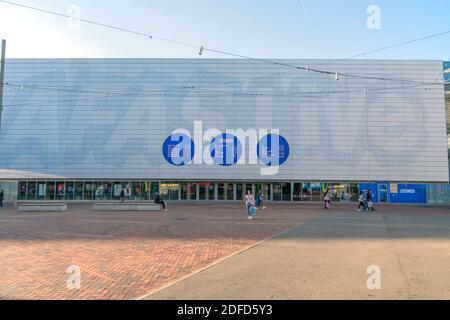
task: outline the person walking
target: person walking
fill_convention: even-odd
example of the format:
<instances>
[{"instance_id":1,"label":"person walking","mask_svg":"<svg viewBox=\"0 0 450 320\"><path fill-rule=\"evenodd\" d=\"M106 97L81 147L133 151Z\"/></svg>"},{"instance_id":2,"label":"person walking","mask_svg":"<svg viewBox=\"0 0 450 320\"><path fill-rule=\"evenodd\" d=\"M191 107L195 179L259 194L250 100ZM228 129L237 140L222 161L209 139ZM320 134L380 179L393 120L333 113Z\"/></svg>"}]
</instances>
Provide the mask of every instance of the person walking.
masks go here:
<instances>
[{"instance_id":1,"label":"person walking","mask_svg":"<svg viewBox=\"0 0 450 320\"><path fill-rule=\"evenodd\" d=\"M264 207L264 197L262 191L260 191L258 197L259 203L258 208L266 209L266 207Z\"/></svg>"},{"instance_id":2,"label":"person walking","mask_svg":"<svg viewBox=\"0 0 450 320\"><path fill-rule=\"evenodd\" d=\"M253 217L251 211L255 204L254 202L254 198L251 191L249 189L247 193L245 196L245 202L247 209L248 219L253 219Z\"/></svg>"},{"instance_id":3,"label":"person walking","mask_svg":"<svg viewBox=\"0 0 450 320\"><path fill-rule=\"evenodd\" d=\"M262 197L261 190L256 197L255 204L256 208L260 208L261 206L261 195Z\"/></svg>"},{"instance_id":4,"label":"person walking","mask_svg":"<svg viewBox=\"0 0 450 320\"><path fill-rule=\"evenodd\" d=\"M4 192L3 190L4 189L0 190L0 208L3 208Z\"/></svg>"},{"instance_id":5,"label":"person walking","mask_svg":"<svg viewBox=\"0 0 450 320\"><path fill-rule=\"evenodd\" d=\"M324 206L325 210L327 210L331 208L331 202L330 191L331 190L327 189L324 195Z\"/></svg>"},{"instance_id":6,"label":"person walking","mask_svg":"<svg viewBox=\"0 0 450 320\"><path fill-rule=\"evenodd\" d=\"M163 211L165 212L167 211L166 207L166 203L162 198L159 193L157 193L155 198L154 203L161 205L163 207Z\"/></svg>"},{"instance_id":7,"label":"person walking","mask_svg":"<svg viewBox=\"0 0 450 320\"><path fill-rule=\"evenodd\" d=\"M373 205L373 198L371 189L368 189L367 196L367 210L370 211L375 211L375 209Z\"/></svg>"},{"instance_id":8,"label":"person walking","mask_svg":"<svg viewBox=\"0 0 450 320\"><path fill-rule=\"evenodd\" d=\"M359 203L357 211L360 212L363 210L364 210L365 206L364 201L364 193L361 191L359 195L358 202L359 200Z\"/></svg>"}]
</instances>

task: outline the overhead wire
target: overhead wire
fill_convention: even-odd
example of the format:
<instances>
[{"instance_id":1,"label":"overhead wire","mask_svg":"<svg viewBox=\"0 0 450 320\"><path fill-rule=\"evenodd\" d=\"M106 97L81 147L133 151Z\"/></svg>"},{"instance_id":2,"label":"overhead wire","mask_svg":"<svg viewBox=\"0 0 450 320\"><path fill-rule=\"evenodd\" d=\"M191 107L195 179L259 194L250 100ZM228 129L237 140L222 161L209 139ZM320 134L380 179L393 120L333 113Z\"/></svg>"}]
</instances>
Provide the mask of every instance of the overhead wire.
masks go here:
<instances>
[{"instance_id":1,"label":"overhead wire","mask_svg":"<svg viewBox=\"0 0 450 320\"><path fill-rule=\"evenodd\" d=\"M271 64L276 66L280 66L310 72L332 75L336 78L343 77L351 77L361 79L387 81L394 81L407 82L412 80L367 76L336 71L323 70L307 66L297 65L285 62L287 60L274 60L261 58L257 58L218 49L209 48L205 46L192 44L186 42L175 40L160 36L156 36L152 34L104 23L82 18L74 17L70 15L43 9L13 2L4 0L0 0L0 2L11 5L28 9L57 16L76 20L90 24L99 26L144 37L150 39L155 39L166 42L199 50L200 53L209 52L237 58ZM372 53L420 41L444 35L449 34L450 30L412 40L411 40L377 49L371 50L354 56L366 55Z\"/></svg>"}]
</instances>

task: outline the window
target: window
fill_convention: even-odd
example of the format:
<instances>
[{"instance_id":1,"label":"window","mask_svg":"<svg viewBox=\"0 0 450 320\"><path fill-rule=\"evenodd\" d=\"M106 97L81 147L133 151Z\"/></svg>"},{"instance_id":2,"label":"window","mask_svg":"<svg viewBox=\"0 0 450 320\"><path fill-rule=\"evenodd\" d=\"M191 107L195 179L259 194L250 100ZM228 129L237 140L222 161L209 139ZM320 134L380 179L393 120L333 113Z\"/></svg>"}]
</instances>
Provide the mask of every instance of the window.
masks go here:
<instances>
[{"instance_id":1,"label":"window","mask_svg":"<svg viewBox=\"0 0 450 320\"><path fill-rule=\"evenodd\" d=\"M113 199L115 200L119 200L122 188L122 182L120 181L114 181L113 184Z\"/></svg>"},{"instance_id":2,"label":"window","mask_svg":"<svg viewBox=\"0 0 450 320\"><path fill-rule=\"evenodd\" d=\"M285 201L291 201L291 183L282 183L282 200Z\"/></svg>"},{"instance_id":3,"label":"window","mask_svg":"<svg viewBox=\"0 0 450 320\"><path fill-rule=\"evenodd\" d=\"M312 201L312 194L311 183L302 183L302 192L301 201L308 201L306 202Z\"/></svg>"},{"instance_id":4,"label":"window","mask_svg":"<svg viewBox=\"0 0 450 320\"><path fill-rule=\"evenodd\" d=\"M312 201L322 201L321 194L322 187L321 183L311 183L311 190L312 198L311 196Z\"/></svg>"},{"instance_id":5,"label":"window","mask_svg":"<svg viewBox=\"0 0 450 320\"><path fill-rule=\"evenodd\" d=\"M207 200L208 195L207 190L208 192L208 186L210 186L206 183L202 182L203 183L199 183L199 200Z\"/></svg>"},{"instance_id":6,"label":"window","mask_svg":"<svg viewBox=\"0 0 450 320\"><path fill-rule=\"evenodd\" d=\"M93 188L94 188L93 183L92 181L85 181L84 184L84 196L83 200L92 200L93 198L93 193L94 195Z\"/></svg>"},{"instance_id":7,"label":"window","mask_svg":"<svg viewBox=\"0 0 450 320\"><path fill-rule=\"evenodd\" d=\"M83 192L84 186L82 181L76 181L75 184L75 200L83 200Z\"/></svg>"},{"instance_id":8,"label":"window","mask_svg":"<svg viewBox=\"0 0 450 320\"><path fill-rule=\"evenodd\" d=\"M156 198L156 194L159 194L160 192L160 186L158 182L153 182L149 183L151 187L150 196L150 200L154 200Z\"/></svg>"},{"instance_id":9,"label":"window","mask_svg":"<svg viewBox=\"0 0 450 320\"><path fill-rule=\"evenodd\" d=\"M226 185L226 199L230 201L234 200L234 185L233 183L229 183L227 184Z\"/></svg>"},{"instance_id":10,"label":"window","mask_svg":"<svg viewBox=\"0 0 450 320\"><path fill-rule=\"evenodd\" d=\"M181 183L180 191L181 195L180 193L180 199L183 200L187 200L187 183Z\"/></svg>"},{"instance_id":11,"label":"window","mask_svg":"<svg viewBox=\"0 0 450 320\"><path fill-rule=\"evenodd\" d=\"M209 186L209 200L215 200L215 185L214 183L210 183Z\"/></svg>"},{"instance_id":12,"label":"window","mask_svg":"<svg viewBox=\"0 0 450 320\"><path fill-rule=\"evenodd\" d=\"M271 184L264 184L264 199L270 201L271 199Z\"/></svg>"},{"instance_id":13,"label":"window","mask_svg":"<svg viewBox=\"0 0 450 320\"><path fill-rule=\"evenodd\" d=\"M55 200L55 193L56 189L55 186L56 182L54 181L48 181L46 184L46 200Z\"/></svg>"},{"instance_id":14,"label":"window","mask_svg":"<svg viewBox=\"0 0 450 320\"><path fill-rule=\"evenodd\" d=\"M102 198L106 200L111 200L112 198L112 183L110 182L103 182L103 190L102 188L103 193Z\"/></svg>"},{"instance_id":15,"label":"window","mask_svg":"<svg viewBox=\"0 0 450 320\"><path fill-rule=\"evenodd\" d=\"M141 200L150 200L151 196L150 196L152 192L151 187L151 182L146 181L142 181L141 184L141 192L142 190Z\"/></svg>"},{"instance_id":16,"label":"window","mask_svg":"<svg viewBox=\"0 0 450 320\"><path fill-rule=\"evenodd\" d=\"M21 200L26 200L27 198L27 181L20 181L18 187L18 199Z\"/></svg>"},{"instance_id":17,"label":"window","mask_svg":"<svg viewBox=\"0 0 450 320\"><path fill-rule=\"evenodd\" d=\"M37 182L35 181L28 181L27 194L27 199L30 200L35 200L36 198L36 192Z\"/></svg>"},{"instance_id":18,"label":"window","mask_svg":"<svg viewBox=\"0 0 450 320\"><path fill-rule=\"evenodd\" d=\"M218 200L225 200L225 184L223 183L219 183L217 184L218 190Z\"/></svg>"},{"instance_id":19,"label":"window","mask_svg":"<svg viewBox=\"0 0 450 320\"><path fill-rule=\"evenodd\" d=\"M60 182L56 182L56 200L64 200L65 198L66 189L65 182L63 181L58 181Z\"/></svg>"},{"instance_id":20,"label":"window","mask_svg":"<svg viewBox=\"0 0 450 320\"><path fill-rule=\"evenodd\" d=\"M72 181L66 181L66 200L72 200L74 199L75 187L74 182Z\"/></svg>"},{"instance_id":21,"label":"window","mask_svg":"<svg viewBox=\"0 0 450 320\"><path fill-rule=\"evenodd\" d=\"M165 183L161 183L160 187L161 193L161 197L165 200L177 200L179 199L180 185L179 183L169 182L163 182Z\"/></svg>"},{"instance_id":22,"label":"window","mask_svg":"<svg viewBox=\"0 0 450 320\"><path fill-rule=\"evenodd\" d=\"M282 199L282 188L281 183L274 183L273 186L273 201L281 201Z\"/></svg>"},{"instance_id":23,"label":"window","mask_svg":"<svg viewBox=\"0 0 450 320\"><path fill-rule=\"evenodd\" d=\"M341 201L348 202L350 201L350 194L349 185L347 184L334 183L329 186L329 188L331 192L332 201L339 202Z\"/></svg>"},{"instance_id":24,"label":"window","mask_svg":"<svg viewBox=\"0 0 450 320\"><path fill-rule=\"evenodd\" d=\"M142 191L141 182L139 181L132 181L131 184L131 200L141 200L142 196Z\"/></svg>"},{"instance_id":25,"label":"window","mask_svg":"<svg viewBox=\"0 0 450 320\"><path fill-rule=\"evenodd\" d=\"M301 183L294 183L293 194L293 201L301 201L302 185Z\"/></svg>"},{"instance_id":26,"label":"window","mask_svg":"<svg viewBox=\"0 0 450 320\"><path fill-rule=\"evenodd\" d=\"M103 192L103 185L102 181L94 181L92 185L92 189L93 199L96 200L102 200Z\"/></svg>"},{"instance_id":27,"label":"window","mask_svg":"<svg viewBox=\"0 0 450 320\"><path fill-rule=\"evenodd\" d=\"M263 192L263 184L259 183L258 183L256 184L255 185L255 198L258 194L259 195L260 192Z\"/></svg>"},{"instance_id":28,"label":"window","mask_svg":"<svg viewBox=\"0 0 450 320\"><path fill-rule=\"evenodd\" d=\"M189 199L192 200L197 200L197 184L195 183L189 183L188 185Z\"/></svg>"},{"instance_id":29,"label":"window","mask_svg":"<svg viewBox=\"0 0 450 320\"><path fill-rule=\"evenodd\" d=\"M45 181L41 181L37 183L38 187L37 188L37 195L36 199L39 200L45 200L46 198L46 183Z\"/></svg>"},{"instance_id":30,"label":"window","mask_svg":"<svg viewBox=\"0 0 450 320\"><path fill-rule=\"evenodd\" d=\"M236 185L236 200L243 200L243 184L239 184L241 183L237 184Z\"/></svg>"},{"instance_id":31,"label":"window","mask_svg":"<svg viewBox=\"0 0 450 320\"><path fill-rule=\"evenodd\" d=\"M131 182L127 181L122 181L122 188L124 191L126 200L127 199L131 199L131 191L132 187L131 186Z\"/></svg>"}]
</instances>

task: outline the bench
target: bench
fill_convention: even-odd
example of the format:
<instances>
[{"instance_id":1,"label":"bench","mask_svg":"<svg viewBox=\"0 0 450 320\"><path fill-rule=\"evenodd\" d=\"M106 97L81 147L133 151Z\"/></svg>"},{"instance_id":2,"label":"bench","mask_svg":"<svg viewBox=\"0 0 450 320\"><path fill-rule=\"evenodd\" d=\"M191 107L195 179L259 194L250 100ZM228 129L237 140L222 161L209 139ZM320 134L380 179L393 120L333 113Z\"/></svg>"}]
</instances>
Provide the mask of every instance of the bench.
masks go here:
<instances>
[{"instance_id":1,"label":"bench","mask_svg":"<svg viewBox=\"0 0 450 320\"><path fill-rule=\"evenodd\" d=\"M135 203L129 202L102 202L98 203L93 203L93 211L161 211L161 205L150 202Z\"/></svg>"},{"instance_id":2,"label":"bench","mask_svg":"<svg viewBox=\"0 0 450 320\"><path fill-rule=\"evenodd\" d=\"M21 212L63 212L67 211L67 203L25 203L27 204L21 203L23 204L18 204L18 211Z\"/></svg>"}]
</instances>

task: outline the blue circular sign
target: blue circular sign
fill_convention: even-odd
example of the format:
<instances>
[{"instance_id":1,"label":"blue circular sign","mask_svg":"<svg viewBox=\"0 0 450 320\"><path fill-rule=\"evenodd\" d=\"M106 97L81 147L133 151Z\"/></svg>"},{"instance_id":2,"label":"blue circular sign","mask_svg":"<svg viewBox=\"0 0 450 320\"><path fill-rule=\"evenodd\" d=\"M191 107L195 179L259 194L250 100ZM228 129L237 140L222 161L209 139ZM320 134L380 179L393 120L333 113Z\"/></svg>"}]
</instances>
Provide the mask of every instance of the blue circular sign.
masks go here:
<instances>
[{"instance_id":1,"label":"blue circular sign","mask_svg":"<svg viewBox=\"0 0 450 320\"><path fill-rule=\"evenodd\" d=\"M194 157L195 150L195 146L193 141L190 136L182 133L174 133L166 139L163 145L163 154L166 160L171 164L175 166L183 166L190 163Z\"/></svg>"},{"instance_id":2,"label":"blue circular sign","mask_svg":"<svg viewBox=\"0 0 450 320\"><path fill-rule=\"evenodd\" d=\"M238 162L242 155L242 145L238 138L234 135L225 133L225 134L220 135L213 139L210 146L210 153L215 163L221 166L230 166L234 165Z\"/></svg>"},{"instance_id":3,"label":"blue circular sign","mask_svg":"<svg viewBox=\"0 0 450 320\"><path fill-rule=\"evenodd\" d=\"M260 160L264 165L269 166L280 166L284 164L288 160L290 151L289 145L287 141L284 137L277 134L268 134L261 139L258 143L257 150L257 155Z\"/></svg>"}]
</instances>

